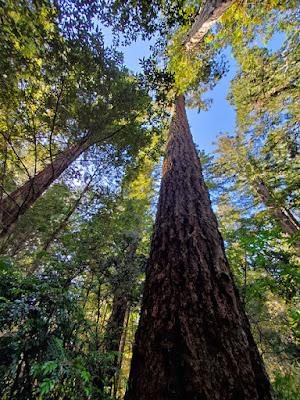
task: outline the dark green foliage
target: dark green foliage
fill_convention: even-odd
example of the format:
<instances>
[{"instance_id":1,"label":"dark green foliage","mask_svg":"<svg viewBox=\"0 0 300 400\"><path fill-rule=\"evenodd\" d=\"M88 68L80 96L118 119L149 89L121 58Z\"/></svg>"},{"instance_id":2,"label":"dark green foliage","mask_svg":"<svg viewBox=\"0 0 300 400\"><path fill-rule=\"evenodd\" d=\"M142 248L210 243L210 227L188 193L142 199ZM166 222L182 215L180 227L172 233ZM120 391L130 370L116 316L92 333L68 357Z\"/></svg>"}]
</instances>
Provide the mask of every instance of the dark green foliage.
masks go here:
<instances>
[{"instance_id":1,"label":"dark green foliage","mask_svg":"<svg viewBox=\"0 0 300 400\"><path fill-rule=\"evenodd\" d=\"M36 393L45 396L58 385L73 379L77 375L77 387L66 389L69 393L63 398L75 398L77 390L87 391L89 382L85 382L80 375L85 373L86 356L74 348L74 341L80 333L75 327L80 324L82 330L90 329L88 323L84 321L83 311L78 302L82 289L79 283L72 282L72 275L62 274L58 271L54 271L54 266L49 270L35 276L25 276L16 269L13 264L3 266L2 260L1 279L1 323L2 331L7 333L1 338L1 347L12 349L9 358L2 364L1 375L2 398L30 398Z\"/></svg>"},{"instance_id":2,"label":"dark green foliage","mask_svg":"<svg viewBox=\"0 0 300 400\"><path fill-rule=\"evenodd\" d=\"M0 118L1 144L1 159L4 167L1 176L1 198L40 171L62 151L85 137L89 137L89 143L95 143L105 148L109 144L118 157L131 157L141 147L150 141L142 122L150 124L147 113L150 106L150 100L146 92L140 89L138 80L122 66L122 56L115 51L104 47L102 34L94 32L91 20L93 13L93 2L86 8L83 3L77 5L75 15L72 14L72 2L63 3L67 10L51 6L49 2L43 2L35 9L25 2L8 2L6 8L2 9L1 51L3 55L0 66L2 81L0 94L1 102ZM57 21L58 13L63 22ZM75 19L80 26L74 25ZM25 24L26 30L22 31Z\"/></svg>"},{"instance_id":3,"label":"dark green foliage","mask_svg":"<svg viewBox=\"0 0 300 400\"><path fill-rule=\"evenodd\" d=\"M128 0L124 1L116 0L102 1L103 11L100 17L103 22L113 28L117 40L122 33L122 40L129 44L131 40L136 40L140 35L143 39L150 38L158 33L163 36L168 35L171 29L180 25L186 25L191 23L195 14L195 9L199 8L201 2L188 2L185 0L157 0L149 2L144 0Z\"/></svg>"}]
</instances>

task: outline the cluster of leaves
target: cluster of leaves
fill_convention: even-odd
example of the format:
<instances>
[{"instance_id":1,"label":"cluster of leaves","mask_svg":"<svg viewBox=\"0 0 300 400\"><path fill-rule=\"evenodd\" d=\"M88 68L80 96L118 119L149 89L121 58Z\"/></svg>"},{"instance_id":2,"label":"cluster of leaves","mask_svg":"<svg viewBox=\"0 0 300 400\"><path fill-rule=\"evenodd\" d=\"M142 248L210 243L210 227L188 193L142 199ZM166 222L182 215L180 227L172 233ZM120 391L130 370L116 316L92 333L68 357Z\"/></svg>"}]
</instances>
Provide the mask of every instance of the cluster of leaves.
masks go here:
<instances>
[{"instance_id":1,"label":"cluster of leaves","mask_svg":"<svg viewBox=\"0 0 300 400\"><path fill-rule=\"evenodd\" d=\"M33 276L26 276L7 259L1 259L1 324L3 335L1 339L2 356L1 365L2 398L31 398L35 392L36 397L47 398L50 391L58 390L57 385L66 384L64 391L72 393L69 398L76 398L76 391L81 385L81 391L87 392L88 388L84 386L86 382L81 377L84 372L88 361L82 352L73 349L75 338L80 333L76 327L80 326L83 332L91 327L84 318L83 312L78 303L81 289L79 284L71 283L71 278L65 275L49 271ZM41 384L38 386L33 383L37 380ZM72 383L77 374L77 379ZM71 384L67 385L68 379Z\"/></svg>"},{"instance_id":2,"label":"cluster of leaves","mask_svg":"<svg viewBox=\"0 0 300 400\"><path fill-rule=\"evenodd\" d=\"M168 64L167 70L174 76L174 84L177 93L189 93L191 99L194 99L193 106L196 107L206 109L205 103L201 99L201 95L209 89L212 89L219 79L224 75L227 70L224 58L220 56L220 53L207 40L202 42L198 47L197 50L192 52L182 51L182 46L183 40L187 32L187 28L182 28L173 35L172 40L167 50ZM198 105L196 100L196 99L198 99Z\"/></svg>"},{"instance_id":3,"label":"cluster of leaves","mask_svg":"<svg viewBox=\"0 0 300 400\"><path fill-rule=\"evenodd\" d=\"M157 0L149 2L145 1L129 0L124 1L116 0L102 1L102 14L100 18L102 22L113 29L116 41L120 40L120 34L122 37L122 41L128 44L140 37L143 39L149 39L158 34L163 37L169 36L170 32L180 26L190 25L201 5L201 1L195 0L191 1L187 0Z\"/></svg>"},{"instance_id":4,"label":"cluster of leaves","mask_svg":"<svg viewBox=\"0 0 300 400\"><path fill-rule=\"evenodd\" d=\"M283 33L288 35L292 32L295 32L299 23L299 5L297 0L264 0L258 1L236 1L221 18L221 22L215 32L211 32L208 39L214 41L214 46L217 48L228 45L232 46L234 54L239 63L244 66L248 66L249 48L254 43L261 42L267 44L274 34Z\"/></svg>"}]
</instances>

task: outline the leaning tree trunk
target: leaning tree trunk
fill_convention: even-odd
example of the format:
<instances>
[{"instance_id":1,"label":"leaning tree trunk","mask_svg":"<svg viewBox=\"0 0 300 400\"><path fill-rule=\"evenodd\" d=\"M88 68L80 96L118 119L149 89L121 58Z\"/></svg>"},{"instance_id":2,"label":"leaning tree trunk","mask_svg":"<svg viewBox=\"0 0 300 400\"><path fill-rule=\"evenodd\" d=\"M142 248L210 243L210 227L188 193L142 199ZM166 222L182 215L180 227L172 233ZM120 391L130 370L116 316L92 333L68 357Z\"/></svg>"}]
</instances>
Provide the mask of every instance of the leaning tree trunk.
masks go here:
<instances>
[{"instance_id":1,"label":"leaning tree trunk","mask_svg":"<svg viewBox=\"0 0 300 400\"><path fill-rule=\"evenodd\" d=\"M270 215L273 216L281 228L283 232L293 239L294 241L295 248L298 254L300 254L300 243L299 239L300 231L300 225L292 213L287 209L278 205L269 190L261 178L257 178L254 183L255 189L259 196L261 200L265 205L269 211Z\"/></svg>"},{"instance_id":2,"label":"leaning tree trunk","mask_svg":"<svg viewBox=\"0 0 300 400\"><path fill-rule=\"evenodd\" d=\"M91 177L89 181L86 185L76 200L70 208L64 217L53 232L50 235L43 245L42 250L47 253L49 249L52 244L59 235L64 229L67 225L70 219L76 210L79 206L84 196L89 189L92 181Z\"/></svg>"},{"instance_id":3,"label":"leaning tree trunk","mask_svg":"<svg viewBox=\"0 0 300 400\"><path fill-rule=\"evenodd\" d=\"M125 400L242 400L271 399L270 386L262 361L251 333L249 323L244 311L225 255L223 241L218 230L216 218L212 211L207 189L203 180L200 163L193 144L184 107L184 99L182 95L176 99L176 109L171 125L164 164L159 203L147 272L139 326L137 331L127 392Z\"/></svg>"},{"instance_id":4,"label":"leaning tree trunk","mask_svg":"<svg viewBox=\"0 0 300 400\"><path fill-rule=\"evenodd\" d=\"M186 50L191 51L201 42L203 38L210 29L216 22L236 0L206 0L201 8L199 13L196 18L191 28L188 32L184 39L183 44Z\"/></svg>"},{"instance_id":5,"label":"leaning tree trunk","mask_svg":"<svg viewBox=\"0 0 300 400\"><path fill-rule=\"evenodd\" d=\"M13 227L20 215L24 214L27 210L46 190L69 166L76 159L92 144L87 139L72 147L67 149L57 156L53 162L47 166L35 176L13 192L0 202L0 209L2 217L0 237L4 237Z\"/></svg>"}]
</instances>

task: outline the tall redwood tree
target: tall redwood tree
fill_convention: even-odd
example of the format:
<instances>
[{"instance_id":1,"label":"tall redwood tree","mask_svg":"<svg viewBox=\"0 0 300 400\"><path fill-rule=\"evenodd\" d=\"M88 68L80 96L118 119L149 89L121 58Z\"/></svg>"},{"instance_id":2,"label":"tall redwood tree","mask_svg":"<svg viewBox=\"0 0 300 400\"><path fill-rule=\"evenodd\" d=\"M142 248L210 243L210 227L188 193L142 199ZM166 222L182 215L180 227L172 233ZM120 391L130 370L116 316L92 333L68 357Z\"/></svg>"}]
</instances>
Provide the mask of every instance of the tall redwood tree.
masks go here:
<instances>
[{"instance_id":1,"label":"tall redwood tree","mask_svg":"<svg viewBox=\"0 0 300 400\"><path fill-rule=\"evenodd\" d=\"M249 323L245 314L225 255L223 241L218 230L216 218L211 208L208 192L202 176L200 162L193 143L187 120L183 96L179 96L176 101L176 109L172 120L163 168L163 174L155 229L147 272L140 320L135 343L126 400L259 400L271 399L270 386L262 361L251 333Z\"/></svg>"}]
</instances>

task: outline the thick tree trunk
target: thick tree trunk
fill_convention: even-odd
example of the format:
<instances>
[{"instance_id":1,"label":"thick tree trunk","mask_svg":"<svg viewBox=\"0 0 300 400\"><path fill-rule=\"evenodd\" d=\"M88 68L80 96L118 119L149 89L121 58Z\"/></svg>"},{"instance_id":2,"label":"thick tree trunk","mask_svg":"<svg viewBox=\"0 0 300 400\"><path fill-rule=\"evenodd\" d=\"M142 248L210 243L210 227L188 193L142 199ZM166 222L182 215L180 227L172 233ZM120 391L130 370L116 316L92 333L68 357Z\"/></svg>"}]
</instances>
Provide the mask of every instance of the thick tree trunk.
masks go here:
<instances>
[{"instance_id":1,"label":"thick tree trunk","mask_svg":"<svg viewBox=\"0 0 300 400\"><path fill-rule=\"evenodd\" d=\"M91 142L84 140L79 144L67 149L60 154L52 163L47 166L35 176L0 202L0 209L2 217L0 237L4 237L13 227L20 215L24 214L26 211L46 190L68 167L76 159L90 146Z\"/></svg>"},{"instance_id":2,"label":"thick tree trunk","mask_svg":"<svg viewBox=\"0 0 300 400\"><path fill-rule=\"evenodd\" d=\"M201 8L199 13L196 18L191 28L184 39L183 44L188 51L192 50L197 44L201 42L203 38L207 33L210 29L216 22L235 1L236 0L206 0Z\"/></svg>"},{"instance_id":3,"label":"thick tree trunk","mask_svg":"<svg viewBox=\"0 0 300 400\"><path fill-rule=\"evenodd\" d=\"M290 211L285 208L281 207L277 204L269 190L265 184L261 179L256 179L254 183L255 184L255 188L261 200L265 205L268 209L271 215L273 216L280 226L283 232L294 239L296 248L299 253L300 251L300 245L299 241L300 225L299 223Z\"/></svg>"},{"instance_id":4,"label":"thick tree trunk","mask_svg":"<svg viewBox=\"0 0 300 400\"><path fill-rule=\"evenodd\" d=\"M146 278L140 321L136 337L126 400L262 400L271 399L269 382L261 359L255 343L226 259L223 244L211 206L207 190L202 177L200 163L193 144L184 107L184 99L181 95L176 101L176 109L171 125L164 164L159 203Z\"/></svg>"}]
</instances>

